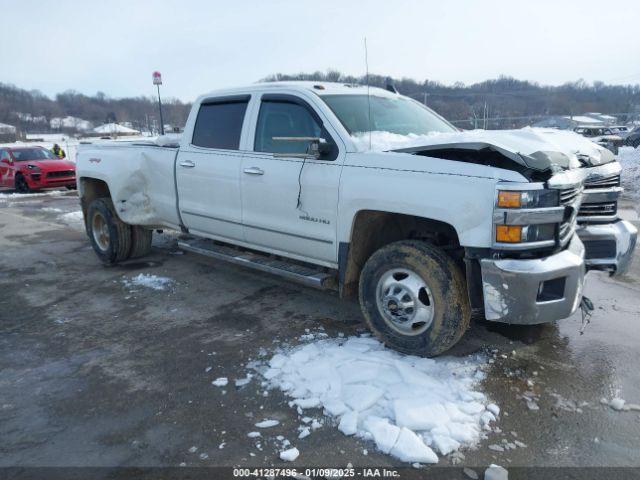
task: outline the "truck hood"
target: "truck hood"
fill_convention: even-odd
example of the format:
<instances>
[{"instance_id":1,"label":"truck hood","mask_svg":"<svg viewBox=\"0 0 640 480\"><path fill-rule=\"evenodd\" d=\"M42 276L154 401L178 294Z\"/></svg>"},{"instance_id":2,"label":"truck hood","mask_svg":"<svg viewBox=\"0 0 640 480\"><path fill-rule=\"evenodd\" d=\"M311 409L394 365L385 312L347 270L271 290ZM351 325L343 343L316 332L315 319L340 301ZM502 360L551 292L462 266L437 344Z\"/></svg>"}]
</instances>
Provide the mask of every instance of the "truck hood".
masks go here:
<instances>
[{"instance_id":1,"label":"truck hood","mask_svg":"<svg viewBox=\"0 0 640 480\"><path fill-rule=\"evenodd\" d=\"M376 150L402 152L438 157L438 152L451 151L481 152L493 151L527 169L553 172L575 168L596 166L614 161L614 156L609 150L573 132L553 129L527 128L517 130L480 130L446 133L435 133L431 135L399 135L386 132L371 132L371 149ZM369 145L368 133L354 137L354 141L358 149L366 149Z\"/></svg>"}]
</instances>

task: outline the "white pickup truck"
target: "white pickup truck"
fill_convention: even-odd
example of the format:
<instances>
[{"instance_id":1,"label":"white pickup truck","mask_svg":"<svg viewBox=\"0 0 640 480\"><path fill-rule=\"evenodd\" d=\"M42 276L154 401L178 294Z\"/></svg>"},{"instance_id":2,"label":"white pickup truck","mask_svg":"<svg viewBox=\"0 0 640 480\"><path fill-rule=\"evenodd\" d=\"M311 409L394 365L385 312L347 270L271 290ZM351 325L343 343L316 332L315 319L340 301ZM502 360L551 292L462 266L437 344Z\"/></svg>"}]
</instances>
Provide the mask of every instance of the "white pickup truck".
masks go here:
<instances>
[{"instance_id":1,"label":"white pickup truck","mask_svg":"<svg viewBox=\"0 0 640 480\"><path fill-rule=\"evenodd\" d=\"M619 166L609 151L571 132L535 129L461 132L431 110L392 91L355 85L306 82L260 84L205 94L195 102L179 142L82 145L77 158L78 185L88 236L100 260L111 264L149 253L152 229L169 228L184 232L181 248L288 277L319 288L335 289L345 298L358 297L369 328L390 347L413 354L432 356L448 350L463 336L473 316L515 324L536 324L566 318L579 307L587 266L622 274L630 263L637 233L631 223L619 221L611 206L619 193ZM577 221L586 178L591 182L590 206ZM587 260L579 232L588 243Z\"/></svg>"}]
</instances>

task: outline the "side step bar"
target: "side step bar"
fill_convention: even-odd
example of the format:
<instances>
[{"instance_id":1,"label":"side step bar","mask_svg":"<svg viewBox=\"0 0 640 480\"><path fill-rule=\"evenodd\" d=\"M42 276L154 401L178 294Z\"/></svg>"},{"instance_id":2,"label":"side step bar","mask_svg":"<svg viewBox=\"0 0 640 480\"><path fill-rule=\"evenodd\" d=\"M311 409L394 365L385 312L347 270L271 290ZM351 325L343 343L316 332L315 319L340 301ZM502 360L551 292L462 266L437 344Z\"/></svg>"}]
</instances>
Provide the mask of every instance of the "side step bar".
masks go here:
<instances>
[{"instance_id":1,"label":"side step bar","mask_svg":"<svg viewBox=\"0 0 640 480\"><path fill-rule=\"evenodd\" d=\"M273 258L263 254L240 250L231 246L221 245L211 240L199 238L200 239L178 240L178 247L186 251L196 253L216 259L276 275L312 287L325 290L337 290L336 276L326 272L314 266L308 266L290 261Z\"/></svg>"}]
</instances>

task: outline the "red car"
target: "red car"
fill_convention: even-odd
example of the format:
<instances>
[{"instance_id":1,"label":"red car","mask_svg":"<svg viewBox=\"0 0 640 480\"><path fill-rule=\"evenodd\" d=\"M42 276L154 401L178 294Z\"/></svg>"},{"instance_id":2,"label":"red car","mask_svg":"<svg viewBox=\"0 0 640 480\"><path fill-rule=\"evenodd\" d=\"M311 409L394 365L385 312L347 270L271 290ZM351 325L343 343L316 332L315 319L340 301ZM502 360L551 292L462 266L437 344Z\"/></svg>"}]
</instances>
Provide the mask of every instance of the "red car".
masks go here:
<instances>
[{"instance_id":1,"label":"red car","mask_svg":"<svg viewBox=\"0 0 640 480\"><path fill-rule=\"evenodd\" d=\"M76 177L75 164L67 160L58 158L49 150L39 146L32 147L0 147L0 187L14 188L18 192L24 193L34 190L57 187L66 187L70 189L76 188Z\"/></svg>"}]
</instances>

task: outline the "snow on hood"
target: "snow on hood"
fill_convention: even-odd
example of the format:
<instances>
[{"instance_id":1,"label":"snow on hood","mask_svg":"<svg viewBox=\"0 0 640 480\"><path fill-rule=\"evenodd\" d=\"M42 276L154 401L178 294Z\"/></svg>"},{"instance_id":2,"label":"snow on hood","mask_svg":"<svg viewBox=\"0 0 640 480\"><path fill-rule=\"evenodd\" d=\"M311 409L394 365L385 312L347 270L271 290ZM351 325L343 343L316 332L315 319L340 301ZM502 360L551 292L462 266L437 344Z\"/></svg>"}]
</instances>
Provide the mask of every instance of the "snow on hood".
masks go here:
<instances>
[{"instance_id":1,"label":"snow on hood","mask_svg":"<svg viewBox=\"0 0 640 480\"><path fill-rule=\"evenodd\" d=\"M434 132L428 135L419 135L415 134L401 135L383 131L373 131L369 140L369 133L361 133L351 136L358 151L368 151L370 142L372 151L396 151L415 152L446 148L457 148L475 150L486 148L492 148L524 166L538 170L545 170L553 167L562 169L579 168L583 166L595 166L614 161L614 156L610 151L571 131L527 127L519 130L479 130L445 133Z\"/></svg>"}]
</instances>

